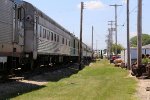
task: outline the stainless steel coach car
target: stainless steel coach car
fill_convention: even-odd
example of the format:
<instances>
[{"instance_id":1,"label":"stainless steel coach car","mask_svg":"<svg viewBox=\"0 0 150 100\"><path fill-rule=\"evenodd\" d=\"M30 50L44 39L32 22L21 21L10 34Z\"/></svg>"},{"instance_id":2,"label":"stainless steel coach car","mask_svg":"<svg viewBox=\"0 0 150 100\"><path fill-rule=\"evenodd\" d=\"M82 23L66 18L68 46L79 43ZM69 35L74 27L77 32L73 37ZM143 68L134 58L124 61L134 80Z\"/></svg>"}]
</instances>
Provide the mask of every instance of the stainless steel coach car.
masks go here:
<instances>
[{"instance_id":1,"label":"stainless steel coach car","mask_svg":"<svg viewBox=\"0 0 150 100\"><path fill-rule=\"evenodd\" d=\"M17 3L11 0L1 0L0 3L0 71L7 70L5 71L9 71L15 68L12 68L13 65L16 66L19 64L15 62L17 61L15 60L19 60L24 50L24 17L23 19L24 13L18 8ZM22 17L20 16L21 14L22 16Z\"/></svg>"},{"instance_id":2,"label":"stainless steel coach car","mask_svg":"<svg viewBox=\"0 0 150 100\"><path fill-rule=\"evenodd\" d=\"M1 0L0 3L0 70L4 70L7 72L11 72L12 70L23 69L32 69L34 65L35 66L44 65L49 65L61 63L67 63L71 61L75 62L78 58L79 46L79 39L77 38L72 34L56 22L31 4L25 1L15 2L15 0ZM92 50L85 44L83 44L83 54L84 58L90 58L92 54Z\"/></svg>"}]
</instances>

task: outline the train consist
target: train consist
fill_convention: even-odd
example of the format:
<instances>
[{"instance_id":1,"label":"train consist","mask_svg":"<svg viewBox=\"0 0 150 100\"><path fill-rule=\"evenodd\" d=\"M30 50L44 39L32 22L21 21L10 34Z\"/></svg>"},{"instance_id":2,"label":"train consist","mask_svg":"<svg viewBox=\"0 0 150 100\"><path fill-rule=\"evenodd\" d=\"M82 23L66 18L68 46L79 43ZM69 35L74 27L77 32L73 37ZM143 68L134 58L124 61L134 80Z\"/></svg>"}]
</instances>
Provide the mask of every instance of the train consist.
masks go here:
<instances>
[{"instance_id":1,"label":"train consist","mask_svg":"<svg viewBox=\"0 0 150 100\"><path fill-rule=\"evenodd\" d=\"M63 63L76 62L78 61L79 51L79 39L56 22L41 11L28 2L22 1L19 2L14 0L0 0L0 73L11 73L15 70L30 70L42 65L51 65ZM83 54L83 59L90 60L92 55L92 49L85 44L84 43L82 44L83 48L82 50Z\"/></svg>"}]
</instances>

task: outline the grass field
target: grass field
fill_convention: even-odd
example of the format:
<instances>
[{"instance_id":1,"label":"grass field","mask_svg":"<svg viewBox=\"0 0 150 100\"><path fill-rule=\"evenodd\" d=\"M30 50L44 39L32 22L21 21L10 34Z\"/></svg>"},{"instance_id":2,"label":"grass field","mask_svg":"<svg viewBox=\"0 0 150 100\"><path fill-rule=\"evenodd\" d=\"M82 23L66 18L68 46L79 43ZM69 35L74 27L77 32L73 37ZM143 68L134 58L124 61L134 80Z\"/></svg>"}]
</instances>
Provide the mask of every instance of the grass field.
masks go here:
<instances>
[{"instance_id":1,"label":"grass field","mask_svg":"<svg viewBox=\"0 0 150 100\"><path fill-rule=\"evenodd\" d=\"M127 77L129 73L128 72L127 70L119 68L117 68L107 62L107 60L102 60L95 63L94 63L90 66L85 67L85 68L76 74L73 75L67 78L64 78L60 80L57 82L49 82L45 87L38 90L34 91L12 98L12 100L136 100L135 96L134 98L134 94L136 91L136 82L134 79Z\"/></svg>"}]
</instances>

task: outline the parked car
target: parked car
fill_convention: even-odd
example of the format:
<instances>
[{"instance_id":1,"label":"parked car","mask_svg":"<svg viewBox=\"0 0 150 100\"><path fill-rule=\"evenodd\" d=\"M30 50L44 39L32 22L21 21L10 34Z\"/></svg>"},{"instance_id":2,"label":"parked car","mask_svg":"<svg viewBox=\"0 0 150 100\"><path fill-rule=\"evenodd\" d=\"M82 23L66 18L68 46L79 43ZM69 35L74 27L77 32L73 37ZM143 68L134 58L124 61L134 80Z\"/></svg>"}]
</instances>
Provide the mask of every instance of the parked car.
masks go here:
<instances>
[{"instance_id":1,"label":"parked car","mask_svg":"<svg viewBox=\"0 0 150 100\"><path fill-rule=\"evenodd\" d=\"M119 55L111 55L110 58L110 63L114 63L114 60L122 57Z\"/></svg>"}]
</instances>

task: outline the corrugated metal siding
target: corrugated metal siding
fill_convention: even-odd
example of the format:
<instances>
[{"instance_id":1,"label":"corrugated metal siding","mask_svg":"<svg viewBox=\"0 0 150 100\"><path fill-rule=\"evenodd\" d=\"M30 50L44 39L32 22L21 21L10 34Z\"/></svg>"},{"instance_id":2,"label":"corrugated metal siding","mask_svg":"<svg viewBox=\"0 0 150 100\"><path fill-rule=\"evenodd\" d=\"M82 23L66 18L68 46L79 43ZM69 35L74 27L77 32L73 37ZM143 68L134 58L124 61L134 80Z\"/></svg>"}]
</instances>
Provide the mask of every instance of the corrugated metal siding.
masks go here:
<instances>
[{"instance_id":1,"label":"corrugated metal siding","mask_svg":"<svg viewBox=\"0 0 150 100\"><path fill-rule=\"evenodd\" d=\"M70 48L68 46L60 44L60 43L51 42L43 39L39 39L38 44L38 53L41 54L57 54L66 55L70 55Z\"/></svg>"},{"instance_id":2,"label":"corrugated metal siding","mask_svg":"<svg viewBox=\"0 0 150 100\"><path fill-rule=\"evenodd\" d=\"M13 3L9 0L0 0L0 43L11 43L12 39L13 27Z\"/></svg>"},{"instance_id":3,"label":"corrugated metal siding","mask_svg":"<svg viewBox=\"0 0 150 100\"><path fill-rule=\"evenodd\" d=\"M62 38L60 38L60 42L49 41L44 38L39 38L38 43L38 53L47 54L54 54L58 55L56 54L66 55L70 55L70 47L67 45L61 43L62 39L61 41ZM41 25L49 30L53 31L53 32L61 37L65 37L63 38L70 40L70 38L69 34L66 33L62 30L57 27L56 26L45 19L41 17L39 17L39 25Z\"/></svg>"}]
</instances>

